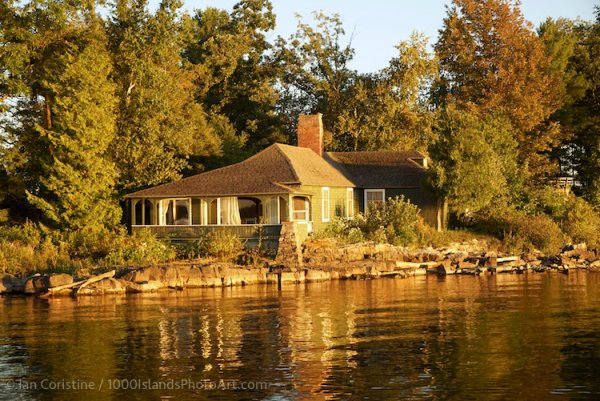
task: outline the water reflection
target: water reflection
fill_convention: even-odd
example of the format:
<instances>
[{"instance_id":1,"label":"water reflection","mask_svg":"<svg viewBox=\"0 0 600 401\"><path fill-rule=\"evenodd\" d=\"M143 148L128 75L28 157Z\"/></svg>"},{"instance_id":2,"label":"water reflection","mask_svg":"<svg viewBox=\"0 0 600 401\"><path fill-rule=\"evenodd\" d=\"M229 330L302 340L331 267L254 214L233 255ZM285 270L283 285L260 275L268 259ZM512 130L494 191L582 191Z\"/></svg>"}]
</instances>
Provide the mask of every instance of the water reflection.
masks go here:
<instances>
[{"instance_id":1,"label":"water reflection","mask_svg":"<svg viewBox=\"0 0 600 401\"><path fill-rule=\"evenodd\" d=\"M41 300L30 298L0 298L0 399L81 400L120 399L139 400L173 397L177 399L262 399L285 400L310 399L334 400L351 399L520 399L539 400L560 394L579 399L599 399L600 388L600 274L580 272L569 276L548 274L504 275L485 277L422 277L409 279L316 283L287 287L281 291L269 286L200 290L136 296ZM126 387L184 381L256 386L267 382L268 387L249 391L191 388L132 391ZM38 386L42 382L70 381L104 383L102 390L47 390Z\"/></svg>"}]
</instances>

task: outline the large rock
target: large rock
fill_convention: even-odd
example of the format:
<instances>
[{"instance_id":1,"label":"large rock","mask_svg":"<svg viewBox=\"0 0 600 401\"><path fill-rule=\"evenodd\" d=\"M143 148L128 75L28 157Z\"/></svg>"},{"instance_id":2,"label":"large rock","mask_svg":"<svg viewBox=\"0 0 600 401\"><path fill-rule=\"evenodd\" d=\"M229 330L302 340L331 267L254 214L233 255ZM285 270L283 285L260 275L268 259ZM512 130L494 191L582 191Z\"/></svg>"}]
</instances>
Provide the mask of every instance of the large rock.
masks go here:
<instances>
[{"instance_id":1,"label":"large rock","mask_svg":"<svg viewBox=\"0 0 600 401\"><path fill-rule=\"evenodd\" d=\"M42 276L39 275L28 278L25 282L23 292L26 294L35 294L47 292L49 287L48 278L47 276Z\"/></svg>"},{"instance_id":2,"label":"large rock","mask_svg":"<svg viewBox=\"0 0 600 401\"><path fill-rule=\"evenodd\" d=\"M133 282L125 281L123 283L127 292L137 293L141 293L156 292L164 288L163 283L159 281L152 280L144 283L137 283Z\"/></svg>"},{"instance_id":3,"label":"large rock","mask_svg":"<svg viewBox=\"0 0 600 401\"><path fill-rule=\"evenodd\" d=\"M314 282L315 281L326 281L331 279L331 273L326 271L310 269L306 271L305 276L305 280Z\"/></svg>"},{"instance_id":4,"label":"large rock","mask_svg":"<svg viewBox=\"0 0 600 401\"><path fill-rule=\"evenodd\" d=\"M48 277L48 287L53 288L51 287L55 287L72 284L73 282L73 278L71 275L67 274L50 274Z\"/></svg>"},{"instance_id":5,"label":"large rock","mask_svg":"<svg viewBox=\"0 0 600 401\"><path fill-rule=\"evenodd\" d=\"M118 279L112 278L105 278L99 281L93 283L83 288L81 288L77 291L77 295L93 295L116 294L123 294L126 292L127 284Z\"/></svg>"},{"instance_id":6,"label":"large rock","mask_svg":"<svg viewBox=\"0 0 600 401\"><path fill-rule=\"evenodd\" d=\"M14 293L18 293L23 292L24 288L25 280L21 279L10 274L0 274L0 294Z\"/></svg>"}]
</instances>

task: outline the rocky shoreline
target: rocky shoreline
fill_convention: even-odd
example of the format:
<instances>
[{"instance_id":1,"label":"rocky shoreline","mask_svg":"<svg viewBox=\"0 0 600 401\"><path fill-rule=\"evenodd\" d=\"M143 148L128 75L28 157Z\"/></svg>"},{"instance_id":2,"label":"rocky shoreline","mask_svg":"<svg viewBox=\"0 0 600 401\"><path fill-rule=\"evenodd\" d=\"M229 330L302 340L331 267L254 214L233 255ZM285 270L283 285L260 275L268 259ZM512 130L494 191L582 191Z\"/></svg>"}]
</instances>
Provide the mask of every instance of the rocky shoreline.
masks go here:
<instances>
[{"instance_id":1,"label":"rocky shoreline","mask_svg":"<svg viewBox=\"0 0 600 401\"><path fill-rule=\"evenodd\" d=\"M244 285L264 284L281 286L297 283L343 279L371 279L385 277L405 277L428 274L445 275L463 274L470 275L507 273L548 272L568 273L572 269L600 270L600 250L589 250L584 245L573 246L556 256L548 257L535 253L520 255L506 255L481 250L476 244L458 244L450 248L414 250L385 244L366 243L347 245L336 245L326 240L308 242L302 250L302 260L287 264L280 259L262 267L241 266L230 263L188 261L134 269L130 268L114 270L98 275L77 279L67 274L34 275L27 277L17 277L7 274L0 275L0 294L13 294L34 295L42 297L140 293L210 287L224 287Z\"/></svg>"}]
</instances>

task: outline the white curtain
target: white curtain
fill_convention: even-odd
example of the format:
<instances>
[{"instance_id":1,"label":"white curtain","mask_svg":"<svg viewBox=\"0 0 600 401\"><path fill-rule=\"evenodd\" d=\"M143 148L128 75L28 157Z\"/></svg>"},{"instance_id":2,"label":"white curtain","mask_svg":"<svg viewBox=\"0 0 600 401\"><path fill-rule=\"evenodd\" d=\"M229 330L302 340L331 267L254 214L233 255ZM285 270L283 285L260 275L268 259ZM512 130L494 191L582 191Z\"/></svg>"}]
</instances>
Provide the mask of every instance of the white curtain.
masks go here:
<instances>
[{"instance_id":1,"label":"white curtain","mask_svg":"<svg viewBox=\"0 0 600 401\"><path fill-rule=\"evenodd\" d=\"M266 224L279 224L279 201L278 197L269 197L265 203L265 211L264 215Z\"/></svg>"},{"instance_id":2,"label":"white curtain","mask_svg":"<svg viewBox=\"0 0 600 401\"><path fill-rule=\"evenodd\" d=\"M221 224L228 225L241 225L241 220L240 216L238 198L236 197L225 197L220 200L222 220Z\"/></svg>"},{"instance_id":3,"label":"white curtain","mask_svg":"<svg viewBox=\"0 0 600 401\"><path fill-rule=\"evenodd\" d=\"M167 223L167 216L169 209L169 205L171 201L168 199L164 199L159 201L159 204L160 212L158 224L161 225L166 225Z\"/></svg>"}]
</instances>

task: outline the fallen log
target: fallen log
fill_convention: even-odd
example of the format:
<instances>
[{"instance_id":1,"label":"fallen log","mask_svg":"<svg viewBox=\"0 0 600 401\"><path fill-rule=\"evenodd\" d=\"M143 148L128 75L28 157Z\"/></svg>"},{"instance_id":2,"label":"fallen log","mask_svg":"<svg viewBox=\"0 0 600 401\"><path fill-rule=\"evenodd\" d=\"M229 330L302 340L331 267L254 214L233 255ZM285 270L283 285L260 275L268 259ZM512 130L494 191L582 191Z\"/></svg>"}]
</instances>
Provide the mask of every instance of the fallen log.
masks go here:
<instances>
[{"instance_id":1,"label":"fallen log","mask_svg":"<svg viewBox=\"0 0 600 401\"><path fill-rule=\"evenodd\" d=\"M117 271L113 270L106 273L96 276L90 278L81 284L77 289L75 293L76 296L81 290L90 285L97 282L107 278L113 278L116 272Z\"/></svg>"},{"instance_id":2,"label":"fallen log","mask_svg":"<svg viewBox=\"0 0 600 401\"><path fill-rule=\"evenodd\" d=\"M497 263L508 262L516 261L521 258L518 256L510 256L506 257L499 257L496 259Z\"/></svg>"},{"instance_id":3,"label":"fallen log","mask_svg":"<svg viewBox=\"0 0 600 401\"><path fill-rule=\"evenodd\" d=\"M47 292L39 296L41 298L47 298L57 294L64 291L68 289L72 289L81 285L85 283L88 280L81 280L81 281L70 283L72 284L67 284L59 286L48 288Z\"/></svg>"}]
</instances>

